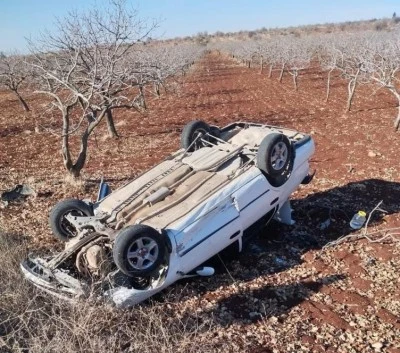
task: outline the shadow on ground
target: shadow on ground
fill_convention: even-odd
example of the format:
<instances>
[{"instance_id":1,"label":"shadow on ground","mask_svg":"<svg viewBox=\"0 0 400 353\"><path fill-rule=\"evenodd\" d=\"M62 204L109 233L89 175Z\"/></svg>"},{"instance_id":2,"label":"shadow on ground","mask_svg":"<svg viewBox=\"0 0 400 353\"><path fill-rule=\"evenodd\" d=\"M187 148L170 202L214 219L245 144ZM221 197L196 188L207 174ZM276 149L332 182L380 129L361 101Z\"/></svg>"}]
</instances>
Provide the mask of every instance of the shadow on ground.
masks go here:
<instances>
[{"instance_id":1,"label":"shadow on ground","mask_svg":"<svg viewBox=\"0 0 400 353\"><path fill-rule=\"evenodd\" d=\"M235 280L250 281L260 275L277 273L302 263L301 256L312 249L320 249L328 243L353 232L349 225L352 215L360 209L369 212L382 200L383 202L381 206L387 213L377 211L373 213L369 225L374 226L383 223L383 216L400 212L400 183L386 181L378 179L368 179L363 181L349 183L345 185L309 195L305 198L292 201L293 217L296 221L295 226L287 226L273 220L268 226L261 229L245 244L242 252L238 255L235 244L224 251L219 255L209 260L207 264L216 268L218 274L226 272L225 265L229 271L235 271ZM240 271L234 268L234 264L238 261L240 265Z\"/></svg>"},{"instance_id":2,"label":"shadow on ground","mask_svg":"<svg viewBox=\"0 0 400 353\"><path fill-rule=\"evenodd\" d=\"M295 226L287 226L274 221L258 233L247 245L245 249L238 257L239 262L243 267L243 272L239 280L251 280L259 274L280 272L301 263L301 255L313 249L320 249L328 243L353 232L349 225L350 220L354 213L360 210L365 210L368 214L380 201L384 201L381 206L387 213L378 211L374 212L368 226L375 226L384 222L384 216L400 212L400 183L386 181L378 179L368 179L363 181L353 182L324 191L312 194L302 199L293 200L291 203L294 210L293 217L296 221Z\"/></svg>"},{"instance_id":3,"label":"shadow on ground","mask_svg":"<svg viewBox=\"0 0 400 353\"><path fill-rule=\"evenodd\" d=\"M267 319L273 316L277 317L280 322L284 321L283 315L287 313L293 308L299 305L323 287L344 279L344 275L330 275L315 281L301 281L283 285L269 285L260 287L254 290L247 289L220 299L216 302L219 307L220 312L226 313L223 317L223 323L228 325L238 320L250 323L256 322Z\"/></svg>"},{"instance_id":4,"label":"shadow on ground","mask_svg":"<svg viewBox=\"0 0 400 353\"><path fill-rule=\"evenodd\" d=\"M213 298L221 285L230 285L233 281L240 282L252 281L261 276L270 275L287 270L302 263L301 256L312 249L320 249L328 243L354 231L349 226L350 219L354 213L361 209L369 212L383 199L382 207L388 213L374 212L369 225L378 225L383 222L383 217L387 214L400 213L400 183L386 181L378 179L369 179L364 181L354 182L310 195L302 199L293 200L292 204L296 226L285 226L273 220L267 227L260 230L246 245L240 255L229 249L214 257L204 264L215 267L217 276L208 278L196 278L180 282L172 292L182 290L182 286L190 292ZM266 286L253 291L247 290L217 300L219 314L223 306L229 314L224 322L231 323L237 319L247 318L250 322L273 315L278 317L298 305L313 293L318 292L324 284L329 284L344 278L341 274L321 278L318 282L312 281L298 282L286 285ZM263 301L267 300L275 305L263 309L262 315L251 313L255 310L248 303L249 296ZM229 271L229 275L218 276ZM327 219L331 223L326 227Z\"/></svg>"}]
</instances>

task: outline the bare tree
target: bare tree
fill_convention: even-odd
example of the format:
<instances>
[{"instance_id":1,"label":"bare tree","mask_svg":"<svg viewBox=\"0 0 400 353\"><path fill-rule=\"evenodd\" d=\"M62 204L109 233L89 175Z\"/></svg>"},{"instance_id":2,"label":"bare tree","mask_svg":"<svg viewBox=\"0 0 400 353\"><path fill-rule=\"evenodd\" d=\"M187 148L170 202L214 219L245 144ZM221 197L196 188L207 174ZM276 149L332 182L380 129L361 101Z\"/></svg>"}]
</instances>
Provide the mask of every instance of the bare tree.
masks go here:
<instances>
[{"instance_id":1,"label":"bare tree","mask_svg":"<svg viewBox=\"0 0 400 353\"><path fill-rule=\"evenodd\" d=\"M273 69L278 62L278 57L277 59L276 53L279 47L279 43L278 40L271 40L264 42L263 49L264 47L264 57L266 62L268 62L269 66L268 74L268 78L271 78L272 76Z\"/></svg>"},{"instance_id":2,"label":"bare tree","mask_svg":"<svg viewBox=\"0 0 400 353\"><path fill-rule=\"evenodd\" d=\"M326 90L325 101L328 102L330 96L331 78L332 74L337 67L338 54L340 54L330 43L323 47L318 53L318 59L322 69L324 71L327 73L327 79Z\"/></svg>"},{"instance_id":3,"label":"bare tree","mask_svg":"<svg viewBox=\"0 0 400 353\"><path fill-rule=\"evenodd\" d=\"M336 63L336 67L341 71L342 75L348 82L347 89L348 87L348 97L346 105L346 110L350 112L356 88L358 84L367 82L365 72L365 58L367 39L364 34L359 34L355 35L348 35L335 43L335 49L338 53L338 57Z\"/></svg>"},{"instance_id":4,"label":"bare tree","mask_svg":"<svg viewBox=\"0 0 400 353\"><path fill-rule=\"evenodd\" d=\"M309 65L312 57L312 45L311 45L303 40L293 40L290 44L288 42L287 61L288 71L291 76L292 74L294 87L297 92L298 89L298 79L299 71L306 69Z\"/></svg>"},{"instance_id":5,"label":"bare tree","mask_svg":"<svg viewBox=\"0 0 400 353\"><path fill-rule=\"evenodd\" d=\"M106 110L106 120L108 133L110 137L113 137L118 138L119 136L115 126L111 108Z\"/></svg>"},{"instance_id":6,"label":"bare tree","mask_svg":"<svg viewBox=\"0 0 400 353\"><path fill-rule=\"evenodd\" d=\"M135 102L129 98L129 90L132 86L132 73L129 67L124 66L124 58L136 50L138 43L144 40L155 27L154 23L149 25L138 17L137 11L128 9L124 0L111 0L108 7L103 11L97 8L92 9L84 13L72 12L57 22L57 32L52 33L48 32L42 34L41 38L35 42L30 42L31 48L34 58L32 65L35 70L36 78L40 85L38 92L48 96L52 101L52 107L57 110L62 121L62 129L61 133L63 162L65 167L72 176L78 177L86 161L89 136L105 117L112 123L112 109L135 107ZM80 135L80 149L76 158L72 157L70 138L72 134Z\"/></svg>"},{"instance_id":7,"label":"bare tree","mask_svg":"<svg viewBox=\"0 0 400 353\"><path fill-rule=\"evenodd\" d=\"M237 42L227 43L223 45L227 51L231 52L234 58L235 58L240 61L249 68L251 68L251 63L254 57L254 53L256 52L257 44L253 41L244 41L246 42L239 41L235 41Z\"/></svg>"},{"instance_id":8,"label":"bare tree","mask_svg":"<svg viewBox=\"0 0 400 353\"><path fill-rule=\"evenodd\" d=\"M24 61L24 57L16 53L8 55L3 54L0 58L0 86L3 86L12 91L18 99L23 108L28 113L30 109L26 101L23 97L21 93L21 88L28 80L31 76L29 69Z\"/></svg>"},{"instance_id":9,"label":"bare tree","mask_svg":"<svg viewBox=\"0 0 400 353\"><path fill-rule=\"evenodd\" d=\"M306 68L314 57L318 58L322 69L327 73L327 79L325 100L329 101L332 73L337 70L347 82L347 93L346 110L350 112L358 85L374 82L381 88L387 89L398 101L399 111L394 123L395 129L400 129L400 41L399 30L395 29L391 32L383 32L369 31L354 33L312 35L302 38L278 36L269 40L257 41L232 41L215 43L212 48L231 53L235 59L248 63L251 58L256 59L262 58L261 63L270 65L269 76L271 76L274 67L278 67L277 71L280 71L278 80L281 82L285 72L289 72L293 77L294 86L297 90L298 71Z\"/></svg>"},{"instance_id":10,"label":"bare tree","mask_svg":"<svg viewBox=\"0 0 400 353\"><path fill-rule=\"evenodd\" d=\"M393 34L385 34L372 38L368 46L368 53L366 54L364 59L366 68L373 82L386 89L397 99L398 105L398 114L394 121L394 127L397 131L400 126L400 81L399 77L400 65L400 41L397 33Z\"/></svg>"},{"instance_id":11,"label":"bare tree","mask_svg":"<svg viewBox=\"0 0 400 353\"><path fill-rule=\"evenodd\" d=\"M142 82L142 85L151 83L154 89L153 92L158 98L160 95L160 87L164 87L166 90L167 80L177 81L172 79L180 73L185 74L196 60L204 53L204 46L193 44L182 44L170 45L166 45L160 45L152 47L145 46L136 58L129 59L130 64L135 66L134 70L137 72L137 82Z\"/></svg>"},{"instance_id":12,"label":"bare tree","mask_svg":"<svg viewBox=\"0 0 400 353\"><path fill-rule=\"evenodd\" d=\"M281 84L282 83L283 77L287 64L290 59L290 53L286 44L287 43L283 44L282 41L279 46L275 47L276 51L275 55L277 64L280 66L280 72L278 80Z\"/></svg>"},{"instance_id":13,"label":"bare tree","mask_svg":"<svg viewBox=\"0 0 400 353\"><path fill-rule=\"evenodd\" d=\"M252 61L258 60L259 61L260 69L259 73L261 74L263 73L264 61L264 47L262 42L256 42L254 46L252 56L251 54Z\"/></svg>"}]
</instances>

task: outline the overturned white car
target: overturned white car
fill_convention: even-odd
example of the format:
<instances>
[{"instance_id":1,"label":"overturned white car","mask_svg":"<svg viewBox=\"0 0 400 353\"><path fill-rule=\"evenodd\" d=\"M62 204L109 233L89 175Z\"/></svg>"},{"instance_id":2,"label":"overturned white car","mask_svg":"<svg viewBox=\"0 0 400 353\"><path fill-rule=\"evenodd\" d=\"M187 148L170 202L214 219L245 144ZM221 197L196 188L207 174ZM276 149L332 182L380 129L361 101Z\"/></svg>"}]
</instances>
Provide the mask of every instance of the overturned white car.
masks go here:
<instances>
[{"instance_id":1,"label":"overturned white car","mask_svg":"<svg viewBox=\"0 0 400 353\"><path fill-rule=\"evenodd\" d=\"M285 223L292 224L289 196L302 183L309 183L313 177L309 172L309 159L314 151L314 143L310 136L293 130L252 123L235 123L220 129L200 121L193 121L185 126L181 138L182 148L151 169L110 194L106 184L102 182L97 202L93 204L78 200L65 200L56 205L50 214L50 224L54 234L66 243L65 251L49 258L29 258L20 265L27 280L48 292L67 299L86 297L98 293L120 306L133 305L146 299L182 278L198 275L212 275L214 269L200 266L207 260L234 242L241 251L243 239L253 233L255 225L263 225L273 218Z\"/></svg>"}]
</instances>

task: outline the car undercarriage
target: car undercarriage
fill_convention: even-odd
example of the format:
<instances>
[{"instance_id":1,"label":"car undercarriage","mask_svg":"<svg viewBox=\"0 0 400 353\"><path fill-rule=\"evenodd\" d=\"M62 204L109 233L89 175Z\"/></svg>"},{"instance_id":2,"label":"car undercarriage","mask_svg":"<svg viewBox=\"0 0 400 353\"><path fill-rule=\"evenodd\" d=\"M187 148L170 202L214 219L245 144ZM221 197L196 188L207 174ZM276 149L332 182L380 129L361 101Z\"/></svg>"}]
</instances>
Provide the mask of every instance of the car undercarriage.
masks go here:
<instances>
[{"instance_id":1,"label":"car undercarriage","mask_svg":"<svg viewBox=\"0 0 400 353\"><path fill-rule=\"evenodd\" d=\"M288 224L292 224L290 204L288 198L301 182L310 182L313 176L309 174L308 160L314 150L314 145L310 137L297 131L250 123L235 123L221 129L196 121L189 124L182 134L182 148L148 171L111 193L103 192L109 187L102 182L97 202L93 204L78 200L66 200L55 206L50 216L53 233L66 243L65 250L50 258L29 258L20 265L26 278L37 286L50 293L69 300L102 296L121 306L136 304L181 278L213 274L213 270L202 265L206 260L236 241L240 251L243 233L252 225L267 215L266 222L273 218ZM191 256L195 251L198 255L194 260Z\"/></svg>"}]
</instances>

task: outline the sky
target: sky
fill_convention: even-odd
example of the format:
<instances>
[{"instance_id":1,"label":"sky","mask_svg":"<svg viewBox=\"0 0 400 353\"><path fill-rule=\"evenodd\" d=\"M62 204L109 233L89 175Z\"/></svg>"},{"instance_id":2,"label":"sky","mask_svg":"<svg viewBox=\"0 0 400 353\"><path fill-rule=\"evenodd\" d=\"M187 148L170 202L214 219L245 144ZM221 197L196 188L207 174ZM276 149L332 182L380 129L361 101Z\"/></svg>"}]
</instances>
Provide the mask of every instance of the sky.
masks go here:
<instances>
[{"instance_id":1,"label":"sky","mask_svg":"<svg viewBox=\"0 0 400 353\"><path fill-rule=\"evenodd\" d=\"M138 9L140 17L151 20L155 19L160 22L158 29L153 33L152 37L163 39L191 35L203 32L213 33L217 31L230 32L242 30L252 30L264 27L269 28L333 22L351 21L375 18L391 17L394 11L400 16L400 0L229 0L126 0L133 6ZM63 18L71 9L84 10L93 6L105 4L108 0L0 0L0 51L5 52L16 50L23 52L27 51L26 37L36 38L40 32L46 29L51 31L56 17Z\"/></svg>"}]
</instances>

